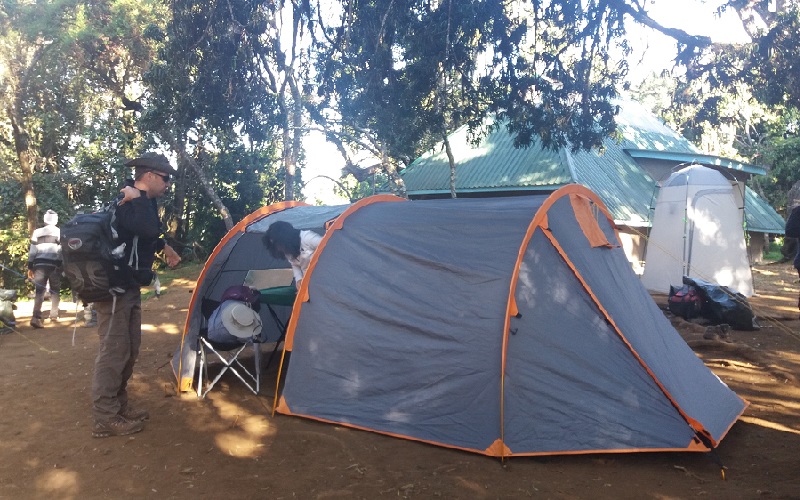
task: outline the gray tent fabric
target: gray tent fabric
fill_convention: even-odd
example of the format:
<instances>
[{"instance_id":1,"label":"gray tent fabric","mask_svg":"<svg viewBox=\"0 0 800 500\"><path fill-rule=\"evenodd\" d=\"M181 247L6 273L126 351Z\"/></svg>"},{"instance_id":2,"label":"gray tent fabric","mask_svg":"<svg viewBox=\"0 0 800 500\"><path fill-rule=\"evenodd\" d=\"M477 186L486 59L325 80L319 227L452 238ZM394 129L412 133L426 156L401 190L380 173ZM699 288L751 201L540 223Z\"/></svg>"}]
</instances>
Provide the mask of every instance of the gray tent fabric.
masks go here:
<instances>
[{"instance_id":1,"label":"gray tent fabric","mask_svg":"<svg viewBox=\"0 0 800 500\"><path fill-rule=\"evenodd\" d=\"M367 199L352 206L326 235L304 283L306 301L295 304L286 350L292 350L277 411L494 456L662 450L705 451L717 445L747 405L699 360L659 310L628 264L608 213L599 198L586 188L570 185L549 196L385 202ZM610 245L593 245L576 217L574 198L591 199L595 225Z\"/></svg>"},{"instance_id":2,"label":"gray tent fabric","mask_svg":"<svg viewBox=\"0 0 800 500\"><path fill-rule=\"evenodd\" d=\"M279 220L290 222L295 228L312 230L324 235L327 221L336 219L349 205L327 206L311 206L296 203L292 204L281 204L256 211L234 227L220 243L209 258L193 293L187 320L181 342L172 360L172 366L180 391L190 391L193 383L198 345L198 333L203 324L202 305L204 300L219 301L227 288L233 285L242 285L249 270L259 270L289 268L288 261L274 259L264 247L263 235L272 223ZM262 308L260 313L263 326L262 337L265 342L274 342L278 340L280 333L266 308ZM282 322L287 320L292 309L284 306L273 306Z\"/></svg>"},{"instance_id":3,"label":"gray tent fabric","mask_svg":"<svg viewBox=\"0 0 800 500\"><path fill-rule=\"evenodd\" d=\"M293 308L278 311L284 319L291 317L281 369L286 378L275 409L279 412L493 456L652 451L704 451L717 446L747 405L700 361L657 307L625 258L611 219L599 198L586 188L572 184L548 196L532 196L409 201L386 195L373 196L350 206L312 207L292 202L266 207L250 215L228 234L210 256L193 295L181 346L172 363L181 390L191 390L197 334L204 325L202 303L218 300L228 286L242 283L249 270L289 267L287 262L275 260L263 249L262 234L278 219L324 235ZM263 317L269 341L278 335L272 321Z\"/></svg>"}]
</instances>

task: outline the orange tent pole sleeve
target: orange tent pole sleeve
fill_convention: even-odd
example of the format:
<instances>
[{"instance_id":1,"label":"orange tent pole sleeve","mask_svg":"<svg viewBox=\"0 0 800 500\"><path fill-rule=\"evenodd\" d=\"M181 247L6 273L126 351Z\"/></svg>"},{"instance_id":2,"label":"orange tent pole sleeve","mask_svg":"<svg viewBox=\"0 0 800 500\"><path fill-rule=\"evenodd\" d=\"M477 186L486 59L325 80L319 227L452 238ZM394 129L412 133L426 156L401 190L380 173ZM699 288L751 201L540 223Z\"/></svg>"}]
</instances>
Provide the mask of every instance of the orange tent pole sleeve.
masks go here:
<instances>
[{"instance_id":1,"label":"orange tent pole sleeve","mask_svg":"<svg viewBox=\"0 0 800 500\"><path fill-rule=\"evenodd\" d=\"M579 281L606 320L642 366L659 388L670 401L680 414L695 431L702 434L716 447L717 443L708 432L701 423L692 418L686 414L669 392L658 379L654 373L641 357L621 331L608 312L602 305L588 284L577 270L549 229L543 229L545 235L557 251Z\"/></svg>"},{"instance_id":2,"label":"orange tent pole sleeve","mask_svg":"<svg viewBox=\"0 0 800 500\"><path fill-rule=\"evenodd\" d=\"M312 256L295 299L286 332L283 351L279 365L273 404L273 414L275 413L278 403L278 398L280 379L286 352L292 350L294 334L303 303L308 302L309 298L308 285L310 278L316 266L319 256L322 252L335 231L342 229L345 219L358 210L373 203L407 201L407 199L394 195L374 195L360 200L349 207L332 222L328 225L326 232L316 250Z\"/></svg>"},{"instance_id":3,"label":"orange tent pole sleeve","mask_svg":"<svg viewBox=\"0 0 800 500\"><path fill-rule=\"evenodd\" d=\"M610 247L614 246L607 239L597 222L596 205L591 205L589 199L582 196L570 195L570 201L577 221L582 231L592 247L596 247L601 246Z\"/></svg>"},{"instance_id":4,"label":"orange tent pole sleeve","mask_svg":"<svg viewBox=\"0 0 800 500\"><path fill-rule=\"evenodd\" d=\"M508 341L508 337L510 329L510 320L519 314L515 297L520 268L530 241L537 227L548 227L547 213L554 203L564 196L581 197L594 203L615 228L615 235L619 238L616 228L613 223L610 213L600 198L592 191L578 184L571 184L557 190L548 197L535 213L519 248L518 255L512 273L507 304L507 309L504 323L501 353L500 396L500 441L496 448L504 453L508 448L503 444L504 438L504 388Z\"/></svg>"},{"instance_id":5,"label":"orange tent pole sleeve","mask_svg":"<svg viewBox=\"0 0 800 500\"><path fill-rule=\"evenodd\" d=\"M361 208L375 203L386 202L409 201L395 195L374 195L358 201L352 205L336 218L326 231L317 249L312 256L310 262L295 299L292 312L287 329L284 346L284 350L292 351L294 333L299 315L302 309L302 304L309 301L309 297L308 286L309 278L313 273L320 255L335 231L342 229L345 219Z\"/></svg>"},{"instance_id":6,"label":"orange tent pole sleeve","mask_svg":"<svg viewBox=\"0 0 800 500\"><path fill-rule=\"evenodd\" d=\"M546 215L552 205L563 196L580 197L593 202L600 211L609 221L615 229L615 233L618 242L619 235L609 211L597 195L585 187L576 184L572 184L556 191L544 202L535 215L529 227L520 249L517 262L513 273L504 332L501 368L501 420L502 414L504 377L506 361L506 355L512 306L516 309L516 302L512 302L515 295L519 272L524 254L535 230L539 227L574 274L604 317L627 347L680 414L694 430L707 438L714 447L718 444L702 424L686 414L669 392L657 378L652 370L644 361L621 331L577 269L568 257L563 249L548 228ZM571 201L573 208L582 204Z\"/></svg>"},{"instance_id":7,"label":"orange tent pole sleeve","mask_svg":"<svg viewBox=\"0 0 800 500\"><path fill-rule=\"evenodd\" d=\"M267 216L296 206L308 206L307 203L295 201L285 201L263 207L253 212L241 220L230 230L226 234L215 247L205 264L196 282L195 288L191 297L187 315L182 333L180 354L183 354L184 342L189 329L190 317L195 305L200 287L204 280L207 269L210 262L214 261L216 257L231 239L236 235L244 231L250 224ZM183 392L188 392L191 390L192 378L181 379L182 371L182 355L178 367L178 372L174 374L176 378L178 393Z\"/></svg>"}]
</instances>

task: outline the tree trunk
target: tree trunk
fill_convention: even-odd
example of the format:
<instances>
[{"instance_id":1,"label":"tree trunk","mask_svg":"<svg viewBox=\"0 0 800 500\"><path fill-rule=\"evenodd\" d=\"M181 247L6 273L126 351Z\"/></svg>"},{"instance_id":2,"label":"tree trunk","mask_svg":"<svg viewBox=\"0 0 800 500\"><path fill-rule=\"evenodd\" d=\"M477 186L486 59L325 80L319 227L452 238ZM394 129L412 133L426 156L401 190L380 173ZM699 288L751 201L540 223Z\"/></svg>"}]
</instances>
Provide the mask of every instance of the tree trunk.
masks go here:
<instances>
[{"instance_id":1,"label":"tree trunk","mask_svg":"<svg viewBox=\"0 0 800 500\"><path fill-rule=\"evenodd\" d=\"M456 175L454 155L453 154L446 130L442 130L443 141L445 148L446 153L448 158L450 170L450 183L449 181L451 198L457 198L455 183L456 183Z\"/></svg>"},{"instance_id":2,"label":"tree trunk","mask_svg":"<svg viewBox=\"0 0 800 500\"><path fill-rule=\"evenodd\" d=\"M7 110L11 121L15 152L19 161L21 174L20 182L25 200L27 222L29 235L32 235L38 224L38 204L33 183L33 173L34 169L33 154L30 148L30 137L25 125L25 117L23 111L23 103L27 92L31 69L37 65L43 54L44 47L40 46L35 51L27 64L16 68L12 68L12 78L17 78L16 84L10 87L16 91L13 100L13 104L9 103Z\"/></svg>"},{"instance_id":3,"label":"tree trunk","mask_svg":"<svg viewBox=\"0 0 800 500\"><path fill-rule=\"evenodd\" d=\"M286 102L285 95L281 92L278 96L278 105L281 110L282 118L282 159L285 171L284 200L289 201L294 200L294 185L296 166L293 159L292 148L292 139L290 127L289 111Z\"/></svg>"},{"instance_id":4,"label":"tree trunk","mask_svg":"<svg viewBox=\"0 0 800 500\"><path fill-rule=\"evenodd\" d=\"M32 235L38 224L38 205L33 182L33 168L32 155L29 148L29 144L28 135L22 123L22 119L17 112L17 109L9 109L9 114L11 118L13 140L16 154L19 162L21 174L20 181L24 197L26 209L26 215L29 235Z\"/></svg>"},{"instance_id":5,"label":"tree trunk","mask_svg":"<svg viewBox=\"0 0 800 500\"><path fill-rule=\"evenodd\" d=\"M381 164L384 171L389 178L389 186L392 193L405 198L407 197L407 195L403 179L399 175L395 166L386 153L385 148L381 148Z\"/></svg>"},{"instance_id":6,"label":"tree trunk","mask_svg":"<svg viewBox=\"0 0 800 500\"><path fill-rule=\"evenodd\" d=\"M202 168L187 152L183 143L172 142L172 147L178 156L178 165L179 171L186 169L190 170L196 175L203 190L206 195L220 214L227 230L229 231L233 228L234 224L229 211L215 191L211 182L209 181Z\"/></svg>"},{"instance_id":7,"label":"tree trunk","mask_svg":"<svg viewBox=\"0 0 800 500\"><path fill-rule=\"evenodd\" d=\"M196 176L203 191L218 211L228 231L232 229L234 225L230 212L216 193L210 180L209 181L202 168L187 152L184 141L179 141L168 131L162 130L158 133L178 156L178 171L193 172Z\"/></svg>"},{"instance_id":8,"label":"tree trunk","mask_svg":"<svg viewBox=\"0 0 800 500\"><path fill-rule=\"evenodd\" d=\"M292 94L293 101L292 122L292 139L291 158L292 176L293 186L297 173L297 167L299 160L302 147L302 139L304 134L302 114L303 110L302 103L302 97L293 75L289 75L289 84Z\"/></svg>"},{"instance_id":9,"label":"tree trunk","mask_svg":"<svg viewBox=\"0 0 800 500\"><path fill-rule=\"evenodd\" d=\"M184 242L186 237L188 223L185 219L186 207L186 198L187 186L189 178L185 165L178 162L178 170L175 176L173 206L171 217L168 226L168 234L177 241Z\"/></svg>"}]
</instances>

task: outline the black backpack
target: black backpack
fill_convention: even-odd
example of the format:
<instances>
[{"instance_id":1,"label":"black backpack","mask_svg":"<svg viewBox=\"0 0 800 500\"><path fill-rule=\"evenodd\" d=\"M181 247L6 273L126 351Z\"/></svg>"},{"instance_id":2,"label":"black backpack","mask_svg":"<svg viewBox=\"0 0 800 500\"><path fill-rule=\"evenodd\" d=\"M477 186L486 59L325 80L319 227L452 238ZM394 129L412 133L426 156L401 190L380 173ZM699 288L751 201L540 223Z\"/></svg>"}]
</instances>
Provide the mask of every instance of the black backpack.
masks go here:
<instances>
[{"instance_id":1,"label":"black backpack","mask_svg":"<svg viewBox=\"0 0 800 500\"><path fill-rule=\"evenodd\" d=\"M102 210L94 213L78 214L61 228L61 240L63 267L64 274L70 282L73 293L85 303L108 301L121 294L130 286L130 273L124 260L125 244L118 241L118 234L115 228L116 212L118 200L114 200Z\"/></svg>"}]
</instances>

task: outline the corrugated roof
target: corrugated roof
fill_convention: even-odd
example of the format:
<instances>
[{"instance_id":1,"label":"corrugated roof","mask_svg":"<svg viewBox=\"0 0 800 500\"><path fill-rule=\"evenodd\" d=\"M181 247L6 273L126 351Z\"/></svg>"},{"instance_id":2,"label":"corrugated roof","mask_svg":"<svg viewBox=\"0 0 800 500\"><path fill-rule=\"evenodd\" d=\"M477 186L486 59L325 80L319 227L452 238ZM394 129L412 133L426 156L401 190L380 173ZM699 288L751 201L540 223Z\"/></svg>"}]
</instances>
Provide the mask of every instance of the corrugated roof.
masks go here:
<instances>
[{"instance_id":1,"label":"corrugated roof","mask_svg":"<svg viewBox=\"0 0 800 500\"><path fill-rule=\"evenodd\" d=\"M745 192L745 209L746 227L748 231L778 234L784 234L785 226L785 221L764 199L753 190L748 187Z\"/></svg>"},{"instance_id":2,"label":"corrugated roof","mask_svg":"<svg viewBox=\"0 0 800 500\"><path fill-rule=\"evenodd\" d=\"M666 151L678 153L700 153L699 149L685 138L667 126L638 102L620 100L618 103L620 107L620 111L616 118L617 130L624 140L617 146L626 149L632 149L656 151Z\"/></svg>"},{"instance_id":3,"label":"corrugated roof","mask_svg":"<svg viewBox=\"0 0 800 500\"><path fill-rule=\"evenodd\" d=\"M567 151L564 152L574 165L575 182L584 185L599 195L613 216L615 222L636 227L649 227L649 214L654 194L655 182L647 172L639 167L631 157L609 139L603 154L596 151L583 151L573 154Z\"/></svg>"},{"instance_id":4,"label":"corrugated roof","mask_svg":"<svg viewBox=\"0 0 800 500\"><path fill-rule=\"evenodd\" d=\"M617 223L638 227L650 226L649 215L657 182L639 166L629 152L645 152L711 157L703 154L689 141L668 127L640 104L632 101L619 101L620 111L617 117L619 139L605 139L602 152L595 150L572 153L566 148L559 151L545 150L536 142L528 148L514 148L512 136L502 126L490 133L476 146L470 143L466 125L448 136L456 165L456 193L554 190L569 183L578 183L589 187L603 199ZM450 174L449 163L443 145L439 144L436 148L422 155L401 173L410 196L450 193ZM746 204L748 229L752 231L782 233L784 225L781 217L762 199L748 189Z\"/></svg>"},{"instance_id":5,"label":"corrugated roof","mask_svg":"<svg viewBox=\"0 0 800 500\"><path fill-rule=\"evenodd\" d=\"M485 137L478 146L473 146L468 139L468 127L464 126L452 133L449 138L456 165L456 191L461 192L510 189L543 188L550 190L573 182L568 168L558 151L545 150L539 147L517 148L513 147L513 137L503 129L498 130ZM407 168L402 173L407 189L418 195L443 192L449 192L450 176L449 162L444 147L440 144L437 148L422 155Z\"/></svg>"},{"instance_id":6,"label":"corrugated roof","mask_svg":"<svg viewBox=\"0 0 800 500\"><path fill-rule=\"evenodd\" d=\"M664 152L658 151L631 149L626 149L626 152L635 159L641 158L672 161L676 164L697 164L712 167L721 167L728 170L740 171L756 175L765 175L767 171L764 167L748 164L728 158L718 156L695 153Z\"/></svg>"}]
</instances>

